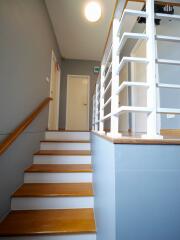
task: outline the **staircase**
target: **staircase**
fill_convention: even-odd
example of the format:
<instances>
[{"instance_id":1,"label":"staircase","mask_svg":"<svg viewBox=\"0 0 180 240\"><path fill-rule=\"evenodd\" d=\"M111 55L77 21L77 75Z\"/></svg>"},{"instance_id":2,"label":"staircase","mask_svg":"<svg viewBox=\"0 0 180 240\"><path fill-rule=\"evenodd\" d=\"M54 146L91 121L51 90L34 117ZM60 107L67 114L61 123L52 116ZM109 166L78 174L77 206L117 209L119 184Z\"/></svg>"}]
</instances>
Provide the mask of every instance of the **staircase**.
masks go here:
<instances>
[{"instance_id":1,"label":"staircase","mask_svg":"<svg viewBox=\"0 0 180 240\"><path fill-rule=\"evenodd\" d=\"M45 135L45 140L40 143L40 151L34 154L33 163L24 173L24 184L12 195L11 204L11 211L7 217L0 224L0 239L11 239L15 240L19 239L28 240L46 240L96 240L96 230L93 207L94 207L94 202L92 182L91 148L90 143L90 132L58 132L48 131Z\"/></svg>"}]
</instances>

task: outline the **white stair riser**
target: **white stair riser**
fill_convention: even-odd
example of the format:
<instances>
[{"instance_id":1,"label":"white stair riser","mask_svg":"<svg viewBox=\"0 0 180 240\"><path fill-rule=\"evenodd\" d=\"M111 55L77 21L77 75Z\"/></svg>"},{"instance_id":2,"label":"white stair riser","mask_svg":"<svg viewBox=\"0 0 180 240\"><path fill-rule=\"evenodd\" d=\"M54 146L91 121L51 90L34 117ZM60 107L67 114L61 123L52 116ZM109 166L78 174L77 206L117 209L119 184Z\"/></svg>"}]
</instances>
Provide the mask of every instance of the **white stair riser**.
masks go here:
<instances>
[{"instance_id":1,"label":"white stair riser","mask_svg":"<svg viewBox=\"0 0 180 240\"><path fill-rule=\"evenodd\" d=\"M46 132L45 135L45 140L68 140L72 141L85 140L89 141L90 139L90 133L88 132Z\"/></svg>"},{"instance_id":2,"label":"white stair riser","mask_svg":"<svg viewBox=\"0 0 180 240\"><path fill-rule=\"evenodd\" d=\"M90 143L41 143L40 148L40 150L90 150L91 148Z\"/></svg>"},{"instance_id":3,"label":"white stair riser","mask_svg":"<svg viewBox=\"0 0 180 240\"><path fill-rule=\"evenodd\" d=\"M0 240L96 240L96 234L71 234L69 235L59 235L51 236L53 235L36 236L27 236L19 237L21 236L13 237L0 237Z\"/></svg>"},{"instance_id":4,"label":"white stair riser","mask_svg":"<svg viewBox=\"0 0 180 240\"><path fill-rule=\"evenodd\" d=\"M24 178L24 182L27 183L79 183L88 182L92 182L92 173L25 173Z\"/></svg>"},{"instance_id":5,"label":"white stair riser","mask_svg":"<svg viewBox=\"0 0 180 240\"><path fill-rule=\"evenodd\" d=\"M24 197L20 198L14 197L16 198L12 198L11 203L11 209L14 210L29 210L48 209L63 209L90 208L94 208L94 198L92 197L33 197Z\"/></svg>"},{"instance_id":6,"label":"white stair riser","mask_svg":"<svg viewBox=\"0 0 180 240\"><path fill-rule=\"evenodd\" d=\"M36 164L91 164L91 156L54 156L40 155L36 155L35 154L33 163Z\"/></svg>"}]
</instances>

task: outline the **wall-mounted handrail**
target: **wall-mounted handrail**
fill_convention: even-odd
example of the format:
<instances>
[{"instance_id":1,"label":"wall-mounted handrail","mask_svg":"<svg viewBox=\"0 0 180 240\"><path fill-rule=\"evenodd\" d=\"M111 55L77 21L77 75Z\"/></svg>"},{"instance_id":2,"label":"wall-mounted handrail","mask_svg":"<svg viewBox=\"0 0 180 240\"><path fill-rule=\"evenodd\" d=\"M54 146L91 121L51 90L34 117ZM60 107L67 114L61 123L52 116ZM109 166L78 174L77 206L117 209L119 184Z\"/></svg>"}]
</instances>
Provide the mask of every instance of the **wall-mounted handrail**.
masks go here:
<instances>
[{"instance_id":1,"label":"wall-mounted handrail","mask_svg":"<svg viewBox=\"0 0 180 240\"><path fill-rule=\"evenodd\" d=\"M52 98L47 97L49 98L47 98L41 102L39 106L22 122L14 131L10 133L0 145L0 155L2 155L9 147L17 138L31 123L39 114L48 104L52 99Z\"/></svg>"}]
</instances>

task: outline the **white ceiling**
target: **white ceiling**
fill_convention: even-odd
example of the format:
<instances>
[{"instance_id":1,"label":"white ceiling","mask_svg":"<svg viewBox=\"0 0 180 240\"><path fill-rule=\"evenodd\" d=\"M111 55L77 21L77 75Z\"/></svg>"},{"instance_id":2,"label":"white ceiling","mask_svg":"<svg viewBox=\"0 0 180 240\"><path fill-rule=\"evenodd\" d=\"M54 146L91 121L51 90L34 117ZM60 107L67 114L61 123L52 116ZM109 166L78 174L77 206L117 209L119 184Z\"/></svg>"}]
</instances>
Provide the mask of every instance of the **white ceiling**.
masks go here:
<instances>
[{"instance_id":1,"label":"white ceiling","mask_svg":"<svg viewBox=\"0 0 180 240\"><path fill-rule=\"evenodd\" d=\"M100 20L95 23L91 23L86 20L84 16L84 8L87 2L91 0L45 0L47 7L54 29L57 39L61 53L64 58L72 59L91 60L101 60L102 58L103 52L109 29L111 22L116 0L95 0L101 3L102 9L102 16Z\"/></svg>"}]
</instances>

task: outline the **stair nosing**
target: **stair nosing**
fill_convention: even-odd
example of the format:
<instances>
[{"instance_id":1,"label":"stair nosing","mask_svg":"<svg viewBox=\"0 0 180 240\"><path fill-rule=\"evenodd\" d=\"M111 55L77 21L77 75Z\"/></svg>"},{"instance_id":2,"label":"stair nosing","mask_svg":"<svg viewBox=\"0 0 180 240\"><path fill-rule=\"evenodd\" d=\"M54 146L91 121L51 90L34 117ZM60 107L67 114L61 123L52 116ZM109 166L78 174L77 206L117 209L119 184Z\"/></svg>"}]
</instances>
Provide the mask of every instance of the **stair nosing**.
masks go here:
<instances>
[{"instance_id":1,"label":"stair nosing","mask_svg":"<svg viewBox=\"0 0 180 240\"><path fill-rule=\"evenodd\" d=\"M31 166L27 168L24 172L27 173L58 173L92 173L93 171L92 166L91 164L32 164ZM61 167L63 168L64 166L64 169L60 170L62 169L56 170L57 169L52 169L53 167L57 166L61 168ZM78 169L78 166L78 165L83 166L88 168L86 169ZM32 169L33 165L34 167L38 167L41 169L33 170ZM73 169L73 168L68 169L68 167L72 166L77 167L77 169ZM47 169L44 169L43 166L47 166ZM49 166L49 171L48 169ZM66 168L67 166L67 170Z\"/></svg>"},{"instance_id":2,"label":"stair nosing","mask_svg":"<svg viewBox=\"0 0 180 240\"><path fill-rule=\"evenodd\" d=\"M58 197L92 197L94 196L94 192L92 183L90 182L86 183L25 183L18 188L12 195L11 198L31 198L31 197L35 198L39 198ZM38 188L42 188L42 187L47 189L49 190L44 190L43 192L37 192ZM63 192L65 188L69 188L67 192ZM57 188L62 189L58 192ZM51 188L52 192L51 191L50 193L49 188ZM57 187L56 188L52 190L53 187ZM53 193L54 190L55 193ZM29 189L27 188L30 187ZM34 187L35 189L32 188ZM24 191L25 193L22 192ZM34 194L33 192L34 190ZM29 195L28 193L29 191Z\"/></svg>"},{"instance_id":3,"label":"stair nosing","mask_svg":"<svg viewBox=\"0 0 180 240\"><path fill-rule=\"evenodd\" d=\"M77 150L77 152L76 154L76 150L40 150L32 155L37 156L91 156L91 151L87 150L84 151L88 151L88 153L83 153L83 152L84 150ZM67 153L70 152L71 152L72 151L72 153ZM63 151L62 152L62 153L59 152ZM80 153L81 151L82 153ZM46 152L47 151L49 152Z\"/></svg>"},{"instance_id":4,"label":"stair nosing","mask_svg":"<svg viewBox=\"0 0 180 240\"><path fill-rule=\"evenodd\" d=\"M27 210L15 210L11 211L7 217L0 224L0 237L5 236L20 236L51 235L59 235L82 234L88 233L91 234L95 234L96 232L96 224L95 219L94 210L95 209L91 208L82 209L84 208L80 208L76 209L59 209ZM20 232L20 225L23 220L22 217L18 224L17 223L18 228L14 229L13 230L9 232L7 226L3 228L2 226L4 222L9 216L10 220L10 227L12 224L12 220L14 217L25 216L28 223L29 224L28 216L33 216L34 213L37 216L50 216L55 220L59 213L61 216L68 216L72 212L74 216L73 219L73 223L75 220L75 213L79 213L82 217L86 211L89 215L89 217L85 219L86 224L88 223L91 225L81 225L83 220L82 218L79 223L80 224L77 228L69 227L62 228L62 226L59 227L59 229L51 224L51 227L49 227L45 228L45 227L38 229L37 227L31 226L30 228ZM40 217L43 219L41 221L37 220L38 223L44 225L46 221L45 218ZM72 224L71 220L68 224ZM55 213L56 213L53 217L51 216ZM17 213L17 216L13 216L11 215L16 215ZM58 222L62 220L57 220Z\"/></svg>"}]
</instances>

